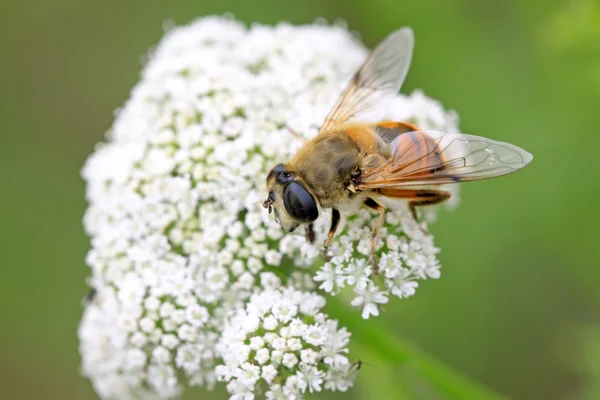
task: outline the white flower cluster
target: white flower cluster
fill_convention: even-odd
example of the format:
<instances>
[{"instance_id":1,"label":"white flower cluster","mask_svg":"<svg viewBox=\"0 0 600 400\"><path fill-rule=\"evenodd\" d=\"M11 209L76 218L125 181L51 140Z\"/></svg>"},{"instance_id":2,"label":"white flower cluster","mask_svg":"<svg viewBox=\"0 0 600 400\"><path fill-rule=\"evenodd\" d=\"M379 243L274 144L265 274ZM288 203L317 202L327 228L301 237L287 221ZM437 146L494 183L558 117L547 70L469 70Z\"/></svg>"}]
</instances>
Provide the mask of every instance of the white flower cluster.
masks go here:
<instances>
[{"instance_id":1,"label":"white flower cluster","mask_svg":"<svg viewBox=\"0 0 600 400\"><path fill-rule=\"evenodd\" d=\"M375 267L369 258L370 254L372 216L367 210L362 210L352 217L347 227L332 247L335 256L329 261L325 263L315 276L314 280L321 283L319 288L333 295L346 286L352 287L356 296L350 304L361 308L363 318L368 319L371 315L375 316L379 315L378 305L387 303L389 294L402 298L408 297L414 294L418 284L417 279L440 278L440 265L436 255L440 250L433 245L433 236L423 233L422 226L416 223L408 211L406 204L393 204L394 210L386 214L386 223L376 241L377 252L382 255Z\"/></svg>"},{"instance_id":2,"label":"white flower cluster","mask_svg":"<svg viewBox=\"0 0 600 400\"><path fill-rule=\"evenodd\" d=\"M85 309L79 332L84 375L89 376L101 398L175 398L185 384L212 387L217 381L216 364L231 365L227 340L236 338L222 331L233 315L250 314L248 304L265 296L279 300L284 293L316 302L313 309L298 308L307 329L320 329L328 340L339 340L340 352L345 348L347 334L317 311L323 306L322 298L311 293L316 289L311 268L318 263L327 217L318 220L316 245L308 244L302 233L284 234L259 205L265 196L265 176L276 163L287 160L306 138L313 136L347 81L366 56L366 49L341 26L313 25L298 27L282 24L272 27L256 25L248 29L232 19L209 17L169 31L152 54L126 105L119 111L105 143L100 144L87 161L82 174L87 183L88 210L83 221L93 245L86 260L91 270L89 282L96 294ZM380 236L381 276L374 276L365 247L370 234L371 218L366 211L350 217L331 249L335 256L317 275L323 289L333 292L345 286L353 287L357 296L352 303L362 308L364 317L378 314L377 304L385 302L389 292L402 298L413 293L417 279L439 276L439 268L431 238L412 226L402 206L388 214L388 224ZM325 388L342 390L351 384L350 366L341 361L344 356L322 353L331 351L330 344L312 344L301 335L299 349L279 361L266 331L247 332L248 337L262 337L276 375L270 380L281 385L280 391L309 391L322 378ZM455 131L456 117L418 91L407 97L398 95L389 117L412 122L419 126ZM277 336L297 343L290 331L294 320L277 322ZM230 386L250 388L234 373ZM246 359L239 367L255 370ZM228 332L237 329L235 324L228 324ZM296 366L292 366L291 355L298 359ZM273 309L263 311L275 317ZM292 133L288 126L305 137Z\"/></svg>"},{"instance_id":3,"label":"white flower cluster","mask_svg":"<svg viewBox=\"0 0 600 400\"><path fill-rule=\"evenodd\" d=\"M304 292L289 288L282 289L268 289L252 296L244 309L240 310L224 330L219 349L225 364L217 366L216 370L221 380L228 382L227 387L232 396L243 400L254 393L264 393L267 399L297 399L307 392L320 391L324 389L345 391L352 385L357 368L356 364L351 364L345 355L350 335L345 328L338 329L338 322L330 319L320 311L325 305L325 299L317 294Z\"/></svg>"}]
</instances>

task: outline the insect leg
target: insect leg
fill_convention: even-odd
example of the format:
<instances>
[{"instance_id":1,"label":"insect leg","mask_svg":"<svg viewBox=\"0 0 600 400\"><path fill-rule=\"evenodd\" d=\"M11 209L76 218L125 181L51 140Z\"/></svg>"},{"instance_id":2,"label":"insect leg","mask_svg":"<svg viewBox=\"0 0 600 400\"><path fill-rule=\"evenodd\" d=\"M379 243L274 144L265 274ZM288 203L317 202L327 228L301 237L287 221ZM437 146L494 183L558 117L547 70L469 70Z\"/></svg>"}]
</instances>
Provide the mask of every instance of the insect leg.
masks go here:
<instances>
[{"instance_id":1,"label":"insect leg","mask_svg":"<svg viewBox=\"0 0 600 400\"><path fill-rule=\"evenodd\" d=\"M314 244L316 234L315 233L313 223L310 223L306 225L306 227L305 234L307 242L312 244L313 242Z\"/></svg>"},{"instance_id":2,"label":"insect leg","mask_svg":"<svg viewBox=\"0 0 600 400\"><path fill-rule=\"evenodd\" d=\"M330 228L328 232L327 238L324 243L323 254L324 258L328 260L327 251L329 246L334 237L340 221L340 214L338 210L332 207L332 215Z\"/></svg>"},{"instance_id":3,"label":"insect leg","mask_svg":"<svg viewBox=\"0 0 600 400\"><path fill-rule=\"evenodd\" d=\"M426 191L427 193L421 195L416 199L409 202L409 208L414 219L418 222L417 215L416 207L420 206L431 205L435 205L440 203L450 198L451 194L445 191Z\"/></svg>"},{"instance_id":4,"label":"insect leg","mask_svg":"<svg viewBox=\"0 0 600 400\"><path fill-rule=\"evenodd\" d=\"M373 228L371 239L371 257L374 264L374 268L375 274L379 274L378 262L375 245L375 240L380 229L384 222L385 217L386 207L381 205L371 198L367 198L363 205L374 210L379 213L378 217Z\"/></svg>"},{"instance_id":5,"label":"insect leg","mask_svg":"<svg viewBox=\"0 0 600 400\"><path fill-rule=\"evenodd\" d=\"M413 218L418 222L416 207L428 205L433 205L438 204L450 198L450 192L440 190L428 189L381 189L380 194L388 197L395 198L408 199L409 201L408 205Z\"/></svg>"},{"instance_id":6,"label":"insect leg","mask_svg":"<svg viewBox=\"0 0 600 400\"><path fill-rule=\"evenodd\" d=\"M305 140L301 134L297 131L292 128L288 125L286 123L285 127L296 139L300 140L305 141Z\"/></svg>"}]
</instances>

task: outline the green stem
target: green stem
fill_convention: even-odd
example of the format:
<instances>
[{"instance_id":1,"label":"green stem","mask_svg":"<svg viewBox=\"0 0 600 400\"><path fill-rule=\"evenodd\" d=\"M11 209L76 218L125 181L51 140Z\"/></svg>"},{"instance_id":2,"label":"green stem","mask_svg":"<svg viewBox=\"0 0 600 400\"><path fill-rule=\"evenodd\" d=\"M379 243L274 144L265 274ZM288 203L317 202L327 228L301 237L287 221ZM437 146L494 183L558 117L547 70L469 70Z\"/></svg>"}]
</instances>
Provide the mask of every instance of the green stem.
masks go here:
<instances>
[{"instance_id":1,"label":"green stem","mask_svg":"<svg viewBox=\"0 0 600 400\"><path fill-rule=\"evenodd\" d=\"M476 382L430 355L419 349L408 341L391 332L382 324L372 318L367 321L361 318L359 310L349 308L342 297L330 297L328 300L329 306L335 309L334 316L352 332L352 342L356 344L360 350L376 354L382 360L386 363L386 368L394 374L392 378L394 387L403 386L402 392L412 392L416 398L473 399L492 399L497 400L506 398L484 385Z\"/></svg>"}]
</instances>

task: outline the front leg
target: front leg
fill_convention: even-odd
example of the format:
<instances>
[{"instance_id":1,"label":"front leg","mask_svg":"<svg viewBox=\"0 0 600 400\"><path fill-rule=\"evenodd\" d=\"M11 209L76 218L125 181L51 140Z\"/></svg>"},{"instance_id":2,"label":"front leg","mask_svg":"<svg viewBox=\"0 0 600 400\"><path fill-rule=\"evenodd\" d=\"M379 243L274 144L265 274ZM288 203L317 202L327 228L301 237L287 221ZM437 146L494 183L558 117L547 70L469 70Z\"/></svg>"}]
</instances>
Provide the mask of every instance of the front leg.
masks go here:
<instances>
[{"instance_id":1,"label":"front leg","mask_svg":"<svg viewBox=\"0 0 600 400\"><path fill-rule=\"evenodd\" d=\"M381 205L371 198L367 198L363 205L378 212L379 214L377 219L374 225L371 238L371 258L374 264L374 270L375 274L379 275L380 273L378 265L378 260L376 252L375 241L378 233L380 229L383 225L385 218L386 207Z\"/></svg>"},{"instance_id":2,"label":"front leg","mask_svg":"<svg viewBox=\"0 0 600 400\"><path fill-rule=\"evenodd\" d=\"M328 232L327 238L324 243L324 247L322 252L324 260L328 260L331 258L327 254L328 248L332 241L334 237L339 224L341 218L340 214L338 210L332 207L331 223L330 228Z\"/></svg>"},{"instance_id":3,"label":"front leg","mask_svg":"<svg viewBox=\"0 0 600 400\"><path fill-rule=\"evenodd\" d=\"M313 244L315 240L316 236L314 229L313 223L309 223L306 225L305 236L308 243Z\"/></svg>"}]
</instances>

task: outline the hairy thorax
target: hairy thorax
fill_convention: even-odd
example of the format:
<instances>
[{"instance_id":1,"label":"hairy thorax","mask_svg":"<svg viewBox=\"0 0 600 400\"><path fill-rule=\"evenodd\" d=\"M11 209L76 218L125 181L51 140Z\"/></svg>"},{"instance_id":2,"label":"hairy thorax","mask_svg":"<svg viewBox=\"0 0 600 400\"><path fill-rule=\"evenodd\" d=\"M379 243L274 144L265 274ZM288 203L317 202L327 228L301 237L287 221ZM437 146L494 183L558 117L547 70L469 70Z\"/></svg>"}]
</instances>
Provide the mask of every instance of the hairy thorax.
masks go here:
<instances>
[{"instance_id":1,"label":"hairy thorax","mask_svg":"<svg viewBox=\"0 0 600 400\"><path fill-rule=\"evenodd\" d=\"M296 172L319 200L322 207L338 207L351 202L355 196L348 188L353 179L359 176L364 168L371 168L384 161L388 154L388 146L369 128L356 126L347 128L336 132L319 135L306 144L285 166L291 170Z\"/></svg>"}]
</instances>

